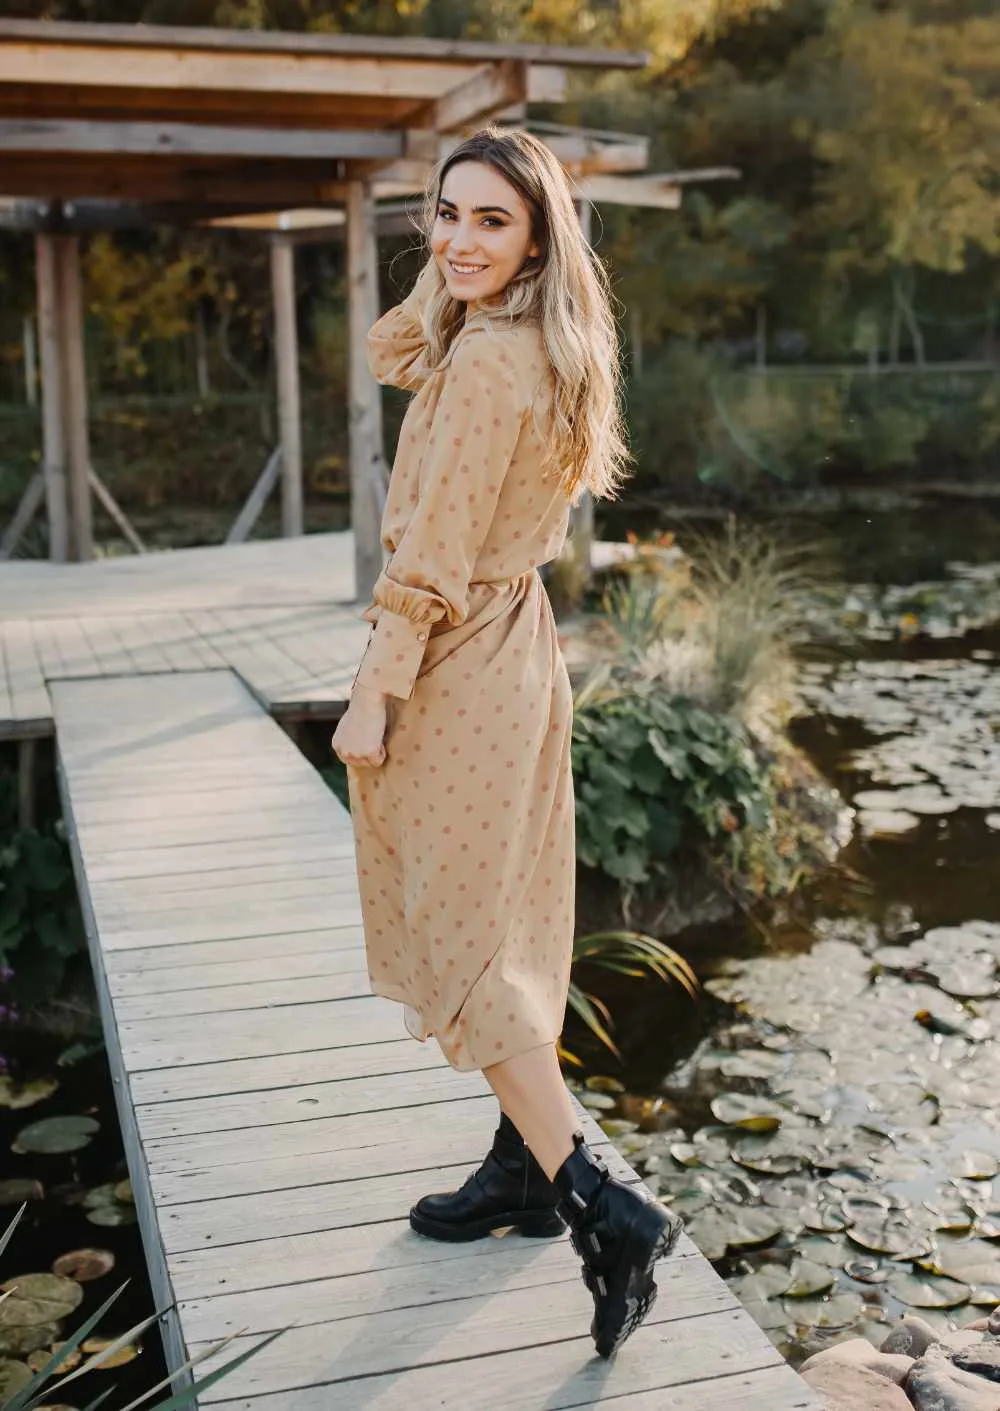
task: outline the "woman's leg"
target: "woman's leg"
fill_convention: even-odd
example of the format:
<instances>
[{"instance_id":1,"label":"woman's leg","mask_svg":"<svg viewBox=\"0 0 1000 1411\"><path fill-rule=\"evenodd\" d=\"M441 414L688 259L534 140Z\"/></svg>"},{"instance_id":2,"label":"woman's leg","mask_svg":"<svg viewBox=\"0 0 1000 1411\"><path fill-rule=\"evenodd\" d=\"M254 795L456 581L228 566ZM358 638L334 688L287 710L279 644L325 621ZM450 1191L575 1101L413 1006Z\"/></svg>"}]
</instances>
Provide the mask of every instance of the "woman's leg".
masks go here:
<instances>
[{"instance_id":1,"label":"woman's leg","mask_svg":"<svg viewBox=\"0 0 1000 1411\"><path fill-rule=\"evenodd\" d=\"M550 1179L574 1149L572 1135L581 1129L560 1069L555 1044L547 1044L483 1069L484 1075L498 1098L502 1109L516 1126L539 1165Z\"/></svg>"}]
</instances>

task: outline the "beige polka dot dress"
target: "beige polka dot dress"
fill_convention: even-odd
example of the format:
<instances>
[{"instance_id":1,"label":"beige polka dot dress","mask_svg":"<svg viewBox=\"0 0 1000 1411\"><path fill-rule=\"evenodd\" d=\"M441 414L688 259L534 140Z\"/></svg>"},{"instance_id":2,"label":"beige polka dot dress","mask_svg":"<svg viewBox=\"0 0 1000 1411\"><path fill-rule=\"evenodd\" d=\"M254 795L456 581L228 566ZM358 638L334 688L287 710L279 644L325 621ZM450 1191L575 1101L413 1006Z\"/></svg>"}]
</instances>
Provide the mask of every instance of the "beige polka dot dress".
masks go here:
<instances>
[{"instance_id":1,"label":"beige polka dot dress","mask_svg":"<svg viewBox=\"0 0 1000 1411\"><path fill-rule=\"evenodd\" d=\"M565 539L569 509L565 494L541 463L551 424L552 379L538 328L530 325L498 330L473 313L438 366L428 367L416 291L376 322L369 335L369 363L379 380L414 392L402 426L380 534L390 556L363 617L374 625L354 682L389 693L386 759L381 768L347 769L372 991L402 1004L405 1027L417 1039L435 1038L450 1065L460 1071L482 1068L558 1039L564 1022L574 928L575 826L570 751L573 700L551 609L537 568L557 555Z\"/></svg>"}]
</instances>

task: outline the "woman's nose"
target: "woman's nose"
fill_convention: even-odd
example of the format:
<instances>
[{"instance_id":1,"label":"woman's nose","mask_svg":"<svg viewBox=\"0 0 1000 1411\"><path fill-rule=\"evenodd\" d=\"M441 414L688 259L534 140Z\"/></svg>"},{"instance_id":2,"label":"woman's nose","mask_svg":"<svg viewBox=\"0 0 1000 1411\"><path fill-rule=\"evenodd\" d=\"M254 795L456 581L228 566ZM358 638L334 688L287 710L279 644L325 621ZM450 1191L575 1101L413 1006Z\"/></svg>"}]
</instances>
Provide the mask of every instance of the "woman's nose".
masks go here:
<instances>
[{"instance_id":1,"label":"woman's nose","mask_svg":"<svg viewBox=\"0 0 1000 1411\"><path fill-rule=\"evenodd\" d=\"M454 252L464 254L472 253L476 246L476 240L475 233L471 228L460 225L454 228L451 233L450 246Z\"/></svg>"}]
</instances>

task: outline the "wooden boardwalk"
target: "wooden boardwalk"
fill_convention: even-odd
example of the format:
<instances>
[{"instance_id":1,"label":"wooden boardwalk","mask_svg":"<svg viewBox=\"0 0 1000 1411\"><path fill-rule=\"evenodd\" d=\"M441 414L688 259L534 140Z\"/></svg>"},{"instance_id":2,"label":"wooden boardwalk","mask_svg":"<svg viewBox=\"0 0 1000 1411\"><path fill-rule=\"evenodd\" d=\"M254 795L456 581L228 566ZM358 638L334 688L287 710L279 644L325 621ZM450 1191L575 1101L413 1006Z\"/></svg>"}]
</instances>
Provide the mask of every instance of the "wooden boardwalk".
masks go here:
<instances>
[{"instance_id":1,"label":"wooden boardwalk","mask_svg":"<svg viewBox=\"0 0 1000 1411\"><path fill-rule=\"evenodd\" d=\"M453 1074L433 1043L419 1045L404 1033L400 1008L369 993L350 816L263 707L272 659L245 628L243 670L231 659L206 665L179 652L165 668L136 638L118 638L131 661L76 676L68 638L42 662L36 717L56 732L61 787L144 1244L158 1307L176 1304L163 1322L172 1367L233 1331L241 1336L202 1372L278 1327L290 1330L200 1400L236 1411L532 1411L604 1405L646 1411L803 1411L818 1404L687 1238L659 1271L660 1298L648 1322L610 1365L595 1357L588 1331L592 1305L568 1239L494 1238L464 1247L438 1244L411 1233L405 1213L420 1193L454 1188L483 1155L496 1122L497 1106L481 1074ZM176 615L323 609L334 644L318 632L322 656L301 661L319 692L344 689L324 675L326 659L352 669L367 630L350 604L309 600L331 590L310 579L299 546L285 587L255 578L265 603L225 601L243 592L226 548L198 587L176 553L162 598L143 580L130 618L128 592L109 565L95 590L117 626ZM0 573L4 629L27 623L34 643L49 641L38 625L84 621L89 595L67 573L61 593L41 575L28 618L14 614L7 593L10 565ZM583 1111L580 1124L620 1175L639 1180Z\"/></svg>"}]
</instances>

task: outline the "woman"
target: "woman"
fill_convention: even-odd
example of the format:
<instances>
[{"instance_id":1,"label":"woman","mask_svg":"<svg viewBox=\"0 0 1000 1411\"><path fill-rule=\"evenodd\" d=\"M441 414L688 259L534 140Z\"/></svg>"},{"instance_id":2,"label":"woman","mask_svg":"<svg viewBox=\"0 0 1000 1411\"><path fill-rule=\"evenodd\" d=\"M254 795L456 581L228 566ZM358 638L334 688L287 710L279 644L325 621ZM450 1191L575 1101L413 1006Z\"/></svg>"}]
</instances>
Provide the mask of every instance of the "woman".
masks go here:
<instances>
[{"instance_id":1,"label":"woman","mask_svg":"<svg viewBox=\"0 0 1000 1411\"><path fill-rule=\"evenodd\" d=\"M599 1354L609 1357L646 1316L656 1295L652 1266L675 1243L681 1224L645 1191L617 1182L582 1137L555 1051L564 1020L574 931L575 827L570 751L572 696L539 566L558 555L581 487L612 498L627 462L618 403L617 343L606 276L581 235L566 177L550 150L526 132L488 127L453 150L432 178L425 215L431 256L405 301L378 320L368 336L370 366L380 381L414 392L402 426L382 526L382 542L391 555L364 615L374 626L332 747L347 767L372 991L403 1003L406 1028L417 1039L435 1038L453 1069L482 1069L503 1109L492 1150L458 1192L425 1196L410 1212L411 1227L430 1238L466 1241L510 1225L531 1236L560 1233L566 1221L596 1307L591 1329Z\"/></svg>"}]
</instances>

